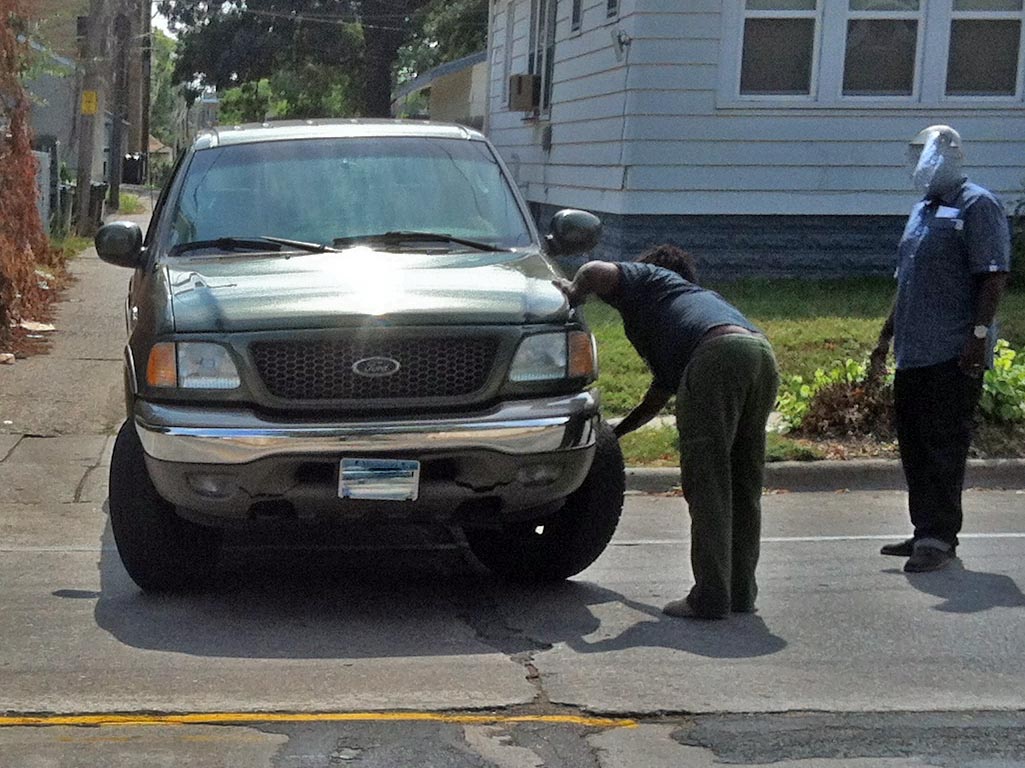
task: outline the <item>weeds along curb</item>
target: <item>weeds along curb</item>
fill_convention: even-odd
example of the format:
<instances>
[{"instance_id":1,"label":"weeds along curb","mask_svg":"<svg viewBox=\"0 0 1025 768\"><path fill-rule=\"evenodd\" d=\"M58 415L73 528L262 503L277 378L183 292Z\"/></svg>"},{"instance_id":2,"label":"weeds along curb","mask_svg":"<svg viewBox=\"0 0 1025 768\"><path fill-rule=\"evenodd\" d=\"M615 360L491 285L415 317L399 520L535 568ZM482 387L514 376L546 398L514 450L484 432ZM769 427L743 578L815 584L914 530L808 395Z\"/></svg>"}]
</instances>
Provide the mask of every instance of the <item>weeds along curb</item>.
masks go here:
<instances>
[{"instance_id":1,"label":"weeds along curb","mask_svg":"<svg viewBox=\"0 0 1025 768\"><path fill-rule=\"evenodd\" d=\"M847 461L827 460L812 462L773 462L766 465L764 484L766 488L793 491L886 490L902 490L906 488L900 462L886 459L864 459ZM965 487L1025 489L1025 459L991 459L987 460L968 460ZM626 468L627 490L643 493L665 493L679 488L680 482L679 470L675 468L638 468Z\"/></svg>"}]
</instances>

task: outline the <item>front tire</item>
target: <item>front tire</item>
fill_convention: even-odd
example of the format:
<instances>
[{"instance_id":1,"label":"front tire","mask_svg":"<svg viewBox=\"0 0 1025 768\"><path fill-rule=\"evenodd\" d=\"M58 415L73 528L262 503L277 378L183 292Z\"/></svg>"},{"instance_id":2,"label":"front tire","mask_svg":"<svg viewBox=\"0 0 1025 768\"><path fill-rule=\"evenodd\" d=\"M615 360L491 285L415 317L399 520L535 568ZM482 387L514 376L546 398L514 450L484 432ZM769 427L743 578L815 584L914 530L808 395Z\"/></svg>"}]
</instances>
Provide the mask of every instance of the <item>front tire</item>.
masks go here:
<instances>
[{"instance_id":1,"label":"front tire","mask_svg":"<svg viewBox=\"0 0 1025 768\"><path fill-rule=\"evenodd\" d=\"M465 533L470 549L480 562L497 575L510 580L524 582L546 582L563 580L581 572L599 557L613 536L621 514L625 490L624 461L616 436L606 422L599 422L594 460L582 486L567 498L563 507L556 513L534 520L509 524L499 529L467 529Z\"/></svg>"},{"instance_id":2,"label":"front tire","mask_svg":"<svg viewBox=\"0 0 1025 768\"><path fill-rule=\"evenodd\" d=\"M149 476L144 459L144 452L133 421L129 419L122 425L114 445L109 478L109 503L111 526L119 554L129 576L145 592L171 592L192 591L207 585L216 568L222 536L219 530L195 524L176 515L174 506L159 496Z\"/></svg>"}]
</instances>

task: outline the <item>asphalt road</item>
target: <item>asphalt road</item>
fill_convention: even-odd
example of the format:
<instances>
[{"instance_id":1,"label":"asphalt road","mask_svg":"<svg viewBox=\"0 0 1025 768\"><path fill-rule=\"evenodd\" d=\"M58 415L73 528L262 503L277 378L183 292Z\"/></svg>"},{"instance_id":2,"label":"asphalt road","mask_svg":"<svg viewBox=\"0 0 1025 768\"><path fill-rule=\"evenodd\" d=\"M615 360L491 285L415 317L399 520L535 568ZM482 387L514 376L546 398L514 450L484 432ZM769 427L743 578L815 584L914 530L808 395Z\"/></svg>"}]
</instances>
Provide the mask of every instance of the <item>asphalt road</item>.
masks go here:
<instances>
[{"instance_id":1,"label":"asphalt road","mask_svg":"<svg viewBox=\"0 0 1025 768\"><path fill-rule=\"evenodd\" d=\"M28 360L0 373L0 414L6 422L0 441L0 768L104 766L361 766L634 767L740 765L1025 767L1025 491L968 491L965 531L957 565L937 574L905 575L898 560L877 555L879 544L906 534L904 495L895 491L767 494L759 614L710 623L665 618L658 609L688 587L686 516L681 498L631 495L615 542L596 564L574 581L542 588L509 587L483 573L450 530L339 530L233 537L218 588L206 595L173 597L143 596L123 573L104 512L111 429L119 419L120 301L126 275L85 257L75 266L80 278L60 316L52 357Z\"/></svg>"}]
</instances>

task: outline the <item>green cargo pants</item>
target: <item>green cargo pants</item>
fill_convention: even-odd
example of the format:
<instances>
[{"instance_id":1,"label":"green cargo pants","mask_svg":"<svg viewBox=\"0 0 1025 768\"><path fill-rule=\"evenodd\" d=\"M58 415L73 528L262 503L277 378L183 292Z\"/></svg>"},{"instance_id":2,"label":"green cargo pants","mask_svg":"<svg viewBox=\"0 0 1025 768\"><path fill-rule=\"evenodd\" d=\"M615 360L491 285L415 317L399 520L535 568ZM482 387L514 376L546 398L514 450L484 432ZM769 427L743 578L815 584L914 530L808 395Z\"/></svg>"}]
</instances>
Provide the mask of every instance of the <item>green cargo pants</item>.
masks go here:
<instances>
[{"instance_id":1,"label":"green cargo pants","mask_svg":"<svg viewBox=\"0 0 1025 768\"><path fill-rule=\"evenodd\" d=\"M708 617L724 617L732 611L753 612L757 591L755 571L759 556L761 525L761 505L767 421L775 402L779 381L778 368L770 343L761 335L722 335L700 344L685 370L676 396L677 422L680 437L682 486L691 517L691 562L695 584L687 599L696 613Z\"/></svg>"}]
</instances>

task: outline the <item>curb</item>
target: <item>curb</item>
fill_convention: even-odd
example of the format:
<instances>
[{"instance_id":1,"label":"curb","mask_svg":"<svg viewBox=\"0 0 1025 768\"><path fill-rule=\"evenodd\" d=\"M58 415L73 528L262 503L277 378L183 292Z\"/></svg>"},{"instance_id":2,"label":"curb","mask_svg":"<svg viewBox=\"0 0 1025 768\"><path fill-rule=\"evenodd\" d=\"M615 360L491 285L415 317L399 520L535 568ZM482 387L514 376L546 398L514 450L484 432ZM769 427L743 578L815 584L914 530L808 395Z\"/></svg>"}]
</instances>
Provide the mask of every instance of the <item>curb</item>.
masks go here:
<instances>
[{"instance_id":1,"label":"curb","mask_svg":"<svg viewBox=\"0 0 1025 768\"><path fill-rule=\"evenodd\" d=\"M860 459L847 461L829 460L810 462L785 461L766 463L764 484L766 488L793 491L882 490L905 490L906 486L900 461L884 459ZM1025 459L974 459L967 462L965 487L1025 489ZM680 487L680 473L678 468L653 468L627 467L626 472L626 486L628 491L653 494L670 492Z\"/></svg>"}]
</instances>

